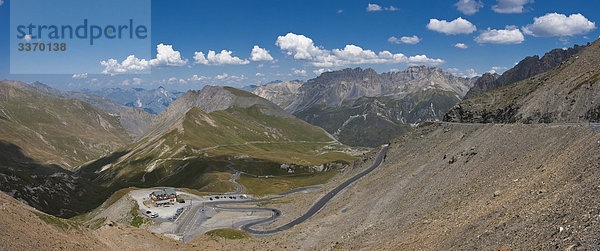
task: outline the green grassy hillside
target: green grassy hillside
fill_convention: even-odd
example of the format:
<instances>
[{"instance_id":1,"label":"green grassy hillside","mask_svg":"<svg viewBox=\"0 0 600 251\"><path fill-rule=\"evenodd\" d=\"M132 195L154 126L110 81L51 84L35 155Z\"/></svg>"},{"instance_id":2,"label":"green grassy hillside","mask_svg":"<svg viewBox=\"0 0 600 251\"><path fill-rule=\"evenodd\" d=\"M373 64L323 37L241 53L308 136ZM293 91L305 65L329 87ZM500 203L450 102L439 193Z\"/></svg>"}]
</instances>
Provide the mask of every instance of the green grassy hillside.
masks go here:
<instances>
[{"instance_id":1,"label":"green grassy hillside","mask_svg":"<svg viewBox=\"0 0 600 251\"><path fill-rule=\"evenodd\" d=\"M289 174L288 168L281 168L281 164L294 164L293 174L309 174L317 172L315 166L324 165L322 169L328 169L334 163L347 163L355 158L343 152L347 147L338 143L328 136L322 129L290 116L267 115L263 111L275 108L259 103L245 108L233 106L227 109L207 113L197 107L192 107L180 118L166 130L156 136L147 138L137 143L91 163L81 168L80 174L112 189L134 186L142 187L159 186L173 186L199 189L203 191L222 192L230 191L234 188L228 180L233 172L229 165L254 175L268 175ZM246 98L258 98L252 94L238 90L231 92L237 95L242 95Z\"/></svg>"},{"instance_id":2,"label":"green grassy hillside","mask_svg":"<svg viewBox=\"0 0 600 251\"><path fill-rule=\"evenodd\" d=\"M83 163L97 158L131 142L130 138L120 125L119 118L111 115L84 102L60 97L36 90L23 83L3 81L0 84L0 139L18 145L26 155L45 164L57 164L67 169L71 169Z\"/></svg>"}]
</instances>

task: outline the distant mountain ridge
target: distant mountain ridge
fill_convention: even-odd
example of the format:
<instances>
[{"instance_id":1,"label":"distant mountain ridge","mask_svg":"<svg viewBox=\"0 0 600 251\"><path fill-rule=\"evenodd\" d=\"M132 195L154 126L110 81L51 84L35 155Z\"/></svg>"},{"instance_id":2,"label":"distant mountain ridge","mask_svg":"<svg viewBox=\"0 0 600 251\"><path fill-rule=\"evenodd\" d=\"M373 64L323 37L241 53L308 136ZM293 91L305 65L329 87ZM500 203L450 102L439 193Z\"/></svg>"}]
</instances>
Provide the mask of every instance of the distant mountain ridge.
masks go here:
<instances>
[{"instance_id":1,"label":"distant mountain ridge","mask_svg":"<svg viewBox=\"0 0 600 251\"><path fill-rule=\"evenodd\" d=\"M301 84L297 91L285 84L277 83L258 87L252 92L278 104L287 111L300 118L314 125L320 126L347 145L373 147L384 143L408 130L411 123L417 123L427 120L437 120L442 118L443 114L461 99L474 83L473 79L457 77L438 68L422 66L416 66L400 72L391 72L379 74L373 69L349 68L337 71L325 72L318 77Z\"/></svg>"},{"instance_id":2,"label":"distant mountain ridge","mask_svg":"<svg viewBox=\"0 0 600 251\"><path fill-rule=\"evenodd\" d=\"M143 109L152 114L157 114L161 112L173 101L184 93L178 92L170 92L161 86L155 89L131 88L126 89L120 88L107 88L99 90L84 90L83 92L100 96L117 103L130 107L139 108Z\"/></svg>"},{"instance_id":3,"label":"distant mountain ridge","mask_svg":"<svg viewBox=\"0 0 600 251\"><path fill-rule=\"evenodd\" d=\"M53 88L45 84L36 81L27 86L26 88L32 88L51 94L71 99L80 100L90 104L111 114L118 114L121 125L132 137L139 137L147 130L151 123L151 122L156 115L147 112L139 108L135 108L126 106L107 99L107 98L97 95L83 92L63 91Z\"/></svg>"},{"instance_id":4,"label":"distant mountain ridge","mask_svg":"<svg viewBox=\"0 0 600 251\"><path fill-rule=\"evenodd\" d=\"M527 57L522 60L516 65L499 76L495 80L491 80L488 78L481 78L476 81L474 85L465 96L464 98L470 98L491 90L510 84L515 83L522 80L547 71L553 69L572 56L580 52L587 47L586 45L582 46L574 45L574 47L566 49L554 49L547 53L541 58L537 55Z\"/></svg>"}]
</instances>

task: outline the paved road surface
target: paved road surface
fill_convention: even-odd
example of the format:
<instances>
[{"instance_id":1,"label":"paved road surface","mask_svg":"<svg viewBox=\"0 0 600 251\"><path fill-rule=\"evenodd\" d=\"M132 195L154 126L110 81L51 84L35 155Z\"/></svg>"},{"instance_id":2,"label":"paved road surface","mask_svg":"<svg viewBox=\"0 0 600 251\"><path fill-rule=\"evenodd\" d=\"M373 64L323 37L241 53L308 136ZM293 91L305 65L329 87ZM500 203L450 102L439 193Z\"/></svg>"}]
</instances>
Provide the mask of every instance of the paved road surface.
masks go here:
<instances>
[{"instance_id":1,"label":"paved road surface","mask_svg":"<svg viewBox=\"0 0 600 251\"><path fill-rule=\"evenodd\" d=\"M275 208L265 207L224 207L220 205L246 203L255 203L279 199L288 194L319 188L319 186L312 186L293 189L279 194L280 196L269 198L252 200L213 201L204 203L203 207L211 207L216 209L243 212L250 212L271 211L272 217L254 220L241 223L240 229L254 235L271 235L288 229L305 221L317 213L336 195L342 190L348 186L377 168L382 163L389 146L384 145L372 166L342 183L325 195L310 208L305 214L286 224L277 228L265 231L252 229L252 227L261 224L274 221L282 215L281 211ZM175 232L184 236L184 241L190 239L194 236L188 236L187 233L191 233L193 229L198 223L207 220L204 212L200 212L201 205L194 205L180 220L177 225ZM235 181L240 172L236 170L236 174L232 179L236 186L240 185ZM241 185L237 192L229 193L232 195L241 192Z\"/></svg>"},{"instance_id":2,"label":"paved road surface","mask_svg":"<svg viewBox=\"0 0 600 251\"><path fill-rule=\"evenodd\" d=\"M346 181L335 188L325 195L310 208L305 214L282 226L269 230L256 230L252 229L253 226L272 221L281 215L280 211L276 209L272 209L274 213L273 213L272 217L258 220L248 223L242 226L241 229L251 234L258 235L271 235L288 229L305 221L317 213L336 195L345 188L351 184L369 173L378 167L382 163L389 146L390 145L385 145L379 153L375 161L371 167Z\"/></svg>"}]
</instances>

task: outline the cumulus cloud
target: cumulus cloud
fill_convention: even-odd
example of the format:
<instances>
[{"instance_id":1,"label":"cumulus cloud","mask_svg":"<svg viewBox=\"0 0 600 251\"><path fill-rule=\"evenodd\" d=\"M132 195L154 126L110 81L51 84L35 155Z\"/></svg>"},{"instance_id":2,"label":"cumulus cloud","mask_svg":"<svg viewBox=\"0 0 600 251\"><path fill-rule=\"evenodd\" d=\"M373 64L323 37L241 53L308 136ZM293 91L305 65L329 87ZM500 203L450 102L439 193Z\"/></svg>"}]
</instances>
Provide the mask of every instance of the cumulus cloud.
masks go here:
<instances>
[{"instance_id":1,"label":"cumulus cloud","mask_svg":"<svg viewBox=\"0 0 600 251\"><path fill-rule=\"evenodd\" d=\"M241 59L238 57L232 56L232 51L223 50L218 53L210 49L205 58L204 52L195 52L193 59L195 60L194 64L215 65L242 65L250 63L248 60Z\"/></svg>"},{"instance_id":2,"label":"cumulus cloud","mask_svg":"<svg viewBox=\"0 0 600 251\"><path fill-rule=\"evenodd\" d=\"M208 77L203 76L199 76L195 74L196 75L191 76L193 77L188 78L188 81L203 81L208 80Z\"/></svg>"},{"instance_id":3,"label":"cumulus cloud","mask_svg":"<svg viewBox=\"0 0 600 251\"><path fill-rule=\"evenodd\" d=\"M174 77L169 78L166 82L166 83L170 85L177 84L187 84L187 81L183 79Z\"/></svg>"},{"instance_id":4,"label":"cumulus cloud","mask_svg":"<svg viewBox=\"0 0 600 251\"><path fill-rule=\"evenodd\" d=\"M295 75L306 76L307 74L306 70L302 69L291 69L293 70L293 74Z\"/></svg>"},{"instance_id":5,"label":"cumulus cloud","mask_svg":"<svg viewBox=\"0 0 600 251\"><path fill-rule=\"evenodd\" d=\"M523 32L526 34L538 37L565 36L570 36L588 33L596 28L595 23L590 21L581 14L572 14L568 16L556 13L549 13L543 16L534 18L534 23L523 27Z\"/></svg>"},{"instance_id":6,"label":"cumulus cloud","mask_svg":"<svg viewBox=\"0 0 600 251\"><path fill-rule=\"evenodd\" d=\"M157 53L156 58L149 60L137 58L135 55L129 55L125 60L120 63L115 59L110 59L106 61L101 61L101 65L105 67L105 70L101 73L112 75L133 72L141 72L146 71L153 67L160 68L160 67L177 66L183 66L187 64L188 60L182 58L180 52L173 50L172 45L166 45L161 43L157 45Z\"/></svg>"},{"instance_id":7,"label":"cumulus cloud","mask_svg":"<svg viewBox=\"0 0 600 251\"><path fill-rule=\"evenodd\" d=\"M493 66L491 70L490 70L487 72L493 74L496 73L501 73L507 69L507 67Z\"/></svg>"},{"instance_id":8,"label":"cumulus cloud","mask_svg":"<svg viewBox=\"0 0 600 251\"><path fill-rule=\"evenodd\" d=\"M320 68L321 69L313 70L313 73L316 75L320 75L325 72L330 72L331 70L332 69L328 69Z\"/></svg>"},{"instance_id":9,"label":"cumulus cloud","mask_svg":"<svg viewBox=\"0 0 600 251\"><path fill-rule=\"evenodd\" d=\"M466 34L472 33L477 30L476 26L467 20L460 17L450 22L448 22L445 20L431 19L427 26L428 29L449 35Z\"/></svg>"},{"instance_id":10,"label":"cumulus cloud","mask_svg":"<svg viewBox=\"0 0 600 251\"><path fill-rule=\"evenodd\" d=\"M292 56L294 59L307 60L313 59L313 58L326 56L329 52L315 46L313 40L303 35L298 35L293 33L289 33L284 36L279 36L277 40L276 39L276 44L281 50L285 51L288 56Z\"/></svg>"},{"instance_id":11,"label":"cumulus cloud","mask_svg":"<svg viewBox=\"0 0 600 251\"><path fill-rule=\"evenodd\" d=\"M519 44L524 41L524 37L520 30L515 26L506 26L506 29L502 29L498 30L489 28L485 31L481 31L479 36L476 37L475 40L478 43L507 44Z\"/></svg>"},{"instance_id":12,"label":"cumulus cloud","mask_svg":"<svg viewBox=\"0 0 600 251\"><path fill-rule=\"evenodd\" d=\"M456 9L466 15L472 15L478 12L481 7L482 9L483 5L484 4L480 1L474 0L460 0L454 5L458 8Z\"/></svg>"},{"instance_id":13,"label":"cumulus cloud","mask_svg":"<svg viewBox=\"0 0 600 251\"><path fill-rule=\"evenodd\" d=\"M370 50L366 50L356 45L347 45L342 49L338 49L328 50L315 46L313 40L303 35L297 35L289 32L287 35L278 37L276 44L283 51L288 55L298 60L304 60L310 62L313 66L322 68L327 67L351 65L364 64L404 63L423 63L433 65L444 63L442 59L431 59L424 55L420 55L408 57L401 53L394 54L388 51L383 51L376 53Z\"/></svg>"},{"instance_id":14,"label":"cumulus cloud","mask_svg":"<svg viewBox=\"0 0 600 251\"><path fill-rule=\"evenodd\" d=\"M393 6L387 7L383 7L377 4L369 3L366 8L366 10L369 12L384 11L395 11L399 10L398 8Z\"/></svg>"},{"instance_id":15,"label":"cumulus cloud","mask_svg":"<svg viewBox=\"0 0 600 251\"><path fill-rule=\"evenodd\" d=\"M274 59L273 58L266 49L260 47L256 45L252 48L250 60L253 61L271 61Z\"/></svg>"},{"instance_id":16,"label":"cumulus cloud","mask_svg":"<svg viewBox=\"0 0 600 251\"><path fill-rule=\"evenodd\" d=\"M469 46L463 43L457 43L453 45L455 46L454 47L462 49L467 49L468 47Z\"/></svg>"},{"instance_id":17,"label":"cumulus cloud","mask_svg":"<svg viewBox=\"0 0 600 251\"><path fill-rule=\"evenodd\" d=\"M80 74L75 74L71 77L74 79L86 79L88 77L88 73L82 73Z\"/></svg>"},{"instance_id":18,"label":"cumulus cloud","mask_svg":"<svg viewBox=\"0 0 600 251\"><path fill-rule=\"evenodd\" d=\"M524 10L524 5L535 2L533 1L535 0L497 0L497 4L492 6L492 10L497 13L509 14L518 13L522 13Z\"/></svg>"},{"instance_id":19,"label":"cumulus cloud","mask_svg":"<svg viewBox=\"0 0 600 251\"><path fill-rule=\"evenodd\" d=\"M225 83L234 83L239 82L246 79L245 75L235 76L237 75L230 75L226 73L224 73L214 77L214 80L217 81Z\"/></svg>"},{"instance_id":20,"label":"cumulus cloud","mask_svg":"<svg viewBox=\"0 0 600 251\"><path fill-rule=\"evenodd\" d=\"M367 6L366 10L370 12L377 11L382 11L383 9L380 5L376 4L369 3Z\"/></svg>"},{"instance_id":21,"label":"cumulus cloud","mask_svg":"<svg viewBox=\"0 0 600 251\"><path fill-rule=\"evenodd\" d=\"M457 68L448 68L450 69L446 69L446 71L454 75L459 77L472 78L482 76L473 69L472 68L465 70L464 71Z\"/></svg>"},{"instance_id":22,"label":"cumulus cloud","mask_svg":"<svg viewBox=\"0 0 600 251\"><path fill-rule=\"evenodd\" d=\"M404 43L405 44L415 44L419 43L422 39L415 35L414 35L410 37L408 36L404 36L399 39L393 36L388 39L388 42L396 44Z\"/></svg>"},{"instance_id":23,"label":"cumulus cloud","mask_svg":"<svg viewBox=\"0 0 600 251\"><path fill-rule=\"evenodd\" d=\"M215 78L215 79L220 80L227 78L229 75L226 73L222 73L224 74L217 75Z\"/></svg>"}]
</instances>

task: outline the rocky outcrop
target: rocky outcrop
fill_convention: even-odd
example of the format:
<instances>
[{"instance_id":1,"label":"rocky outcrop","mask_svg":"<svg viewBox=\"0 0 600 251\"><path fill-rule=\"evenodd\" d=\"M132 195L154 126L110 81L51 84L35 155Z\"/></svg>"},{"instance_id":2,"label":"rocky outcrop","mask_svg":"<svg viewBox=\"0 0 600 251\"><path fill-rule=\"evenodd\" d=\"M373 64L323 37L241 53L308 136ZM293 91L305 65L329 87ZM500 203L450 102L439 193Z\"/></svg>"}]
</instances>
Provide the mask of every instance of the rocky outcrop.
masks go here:
<instances>
[{"instance_id":1,"label":"rocky outcrop","mask_svg":"<svg viewBox=\"0 0 600 251\"><path fill-rule=\"evenodd\" d=\"M485 75L476 81L474 85L465 96L465 99L473 97L485 92L496 89L503 86L508 85L550 70L558 66L563 62L567 60L572 56L582 51L587 46L580 46L576 45L572 48L564 49L555 49L547 53L541 58L537 55L527 57L522 60L512 68L508 70L494 80L492 80L490 76Z\"/></svg>"},{"instance_id":2,"label":"rocky outcrop","mask_svg":"<svg viewBox=\"0 0 600 251\"><path fill-rule=\"evenodd\" d=\"M512 123L516 122L529 123L584 122L596 122L600 121L598 114L600 101L600 40L587 46L579 54L572 56L557 67L547 72L539 74L514 84L490 91L469 99L464 100L452 108L444 117L445 121L469 123Z\"/></svg>"},{"instance_id":3,"label":"rocky outcrop","mask_svg":"<svg viewBox=\"0 0 600 251\"><path fill-rule=\"evenodd\" d=\"M298 90L300 86L305 82L302 81L284 81L258 86L254 88L251 92L256 95L264 98L276 104L280 107L285 109L289 105L297 98L298 94Z\"/></svg>"}]
</instances>

